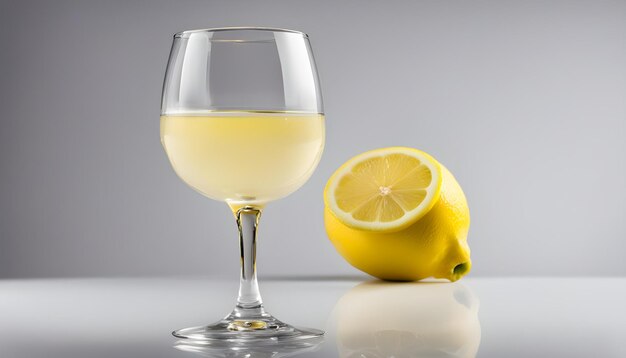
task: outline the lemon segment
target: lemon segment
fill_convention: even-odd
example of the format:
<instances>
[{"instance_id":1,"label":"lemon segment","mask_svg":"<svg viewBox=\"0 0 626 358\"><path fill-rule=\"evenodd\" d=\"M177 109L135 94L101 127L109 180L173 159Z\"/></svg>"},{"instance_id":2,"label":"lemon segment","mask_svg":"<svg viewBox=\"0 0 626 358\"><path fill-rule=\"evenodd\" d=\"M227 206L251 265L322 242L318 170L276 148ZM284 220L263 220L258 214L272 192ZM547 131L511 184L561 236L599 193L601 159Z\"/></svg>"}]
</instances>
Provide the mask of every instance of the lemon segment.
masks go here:
<instances>
[{"instance_id":1,"label":"lemon segment","mask_svg":"<svg viewBox=\"0 0 626 358\"><path fill-rule=\"evenodd\" d=\"M355 229L382 232L391 232L403 229L418 220L430 210L438 199L441 188L441 169L438 162L428 154L413 148L399 147L391 147L369 151L352 158L337 170L327 183L324 194L325 203L335 217L345 225Z\"/></svg>"}]
</instances>

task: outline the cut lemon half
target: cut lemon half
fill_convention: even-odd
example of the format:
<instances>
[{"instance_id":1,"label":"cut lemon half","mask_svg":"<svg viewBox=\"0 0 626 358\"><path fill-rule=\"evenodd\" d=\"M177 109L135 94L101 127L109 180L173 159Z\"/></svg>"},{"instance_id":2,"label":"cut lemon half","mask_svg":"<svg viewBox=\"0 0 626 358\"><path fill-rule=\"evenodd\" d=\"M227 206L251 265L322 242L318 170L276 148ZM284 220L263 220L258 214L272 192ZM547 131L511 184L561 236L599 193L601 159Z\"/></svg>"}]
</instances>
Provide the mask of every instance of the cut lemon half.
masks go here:
<instances>
[{"instance_id":1,"label":"cut lemon half","mask_svg":"<svg viewBox=\"0 0 626 358\"><path fill-rule=\"evenodd\" d=\"M416 149L404 147L391 147L369 151L354 157L341 166L331 177L326 186L324 194L325 204L336 218L344 224L355 229L386 232L391 232L402 229L417 221L429 211L438 199L441 188L441 169L439 163L432 157L426 153Z\"/></svg>"}]
</instances>

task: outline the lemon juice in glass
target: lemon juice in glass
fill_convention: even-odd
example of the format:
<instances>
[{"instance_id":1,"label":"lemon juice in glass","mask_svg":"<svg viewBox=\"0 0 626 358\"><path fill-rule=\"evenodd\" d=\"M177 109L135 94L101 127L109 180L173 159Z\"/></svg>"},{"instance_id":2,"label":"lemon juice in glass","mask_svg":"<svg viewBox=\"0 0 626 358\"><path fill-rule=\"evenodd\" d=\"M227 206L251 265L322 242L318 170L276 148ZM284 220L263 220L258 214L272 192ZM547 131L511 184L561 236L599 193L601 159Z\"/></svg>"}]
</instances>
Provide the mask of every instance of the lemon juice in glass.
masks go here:
<instances>
[{"instance_id":1,"label":"lemon juice in glass","mask_svg":"<svg viewBox=\"0 0 626 358\"><path fill-rule=\"evenodd\" d=\"M233 311L220 321L204 326L180 329L172 333L178 337L201 341L256 342L300 340L323 335L323 331L293 327L275 318L264 310L256 276L256 250L257 228L262 210L267 203L290 194L306 182L318 164L323 150L325 129L321 93L315 63L307 35L302 32L282 29L241 27L185 31L175 34L164 82L161 115L161 140L171 164L178 176L191 187L207 197L227 203L235 214L239 235L241 262L240 288L236 306Z\"/></svg>"},{"instance_id":2,"label":"lemon juice in glass","mask_svg":"<svg viewBox=\"0 0 626 358\"><path fill-rule=\"evenodd\" d=\"M320 114L315 114L280 112L225 111L227 112L210 112L198 115L164 115L161 119L162 141L174 169L185 182L201 193L213 199L227 202L235 210L243 206L254 206L261 207L269 201L283 197L298 189L310 177L320 158L324 144L324 117Z\"/></svg>"}]
</instances>

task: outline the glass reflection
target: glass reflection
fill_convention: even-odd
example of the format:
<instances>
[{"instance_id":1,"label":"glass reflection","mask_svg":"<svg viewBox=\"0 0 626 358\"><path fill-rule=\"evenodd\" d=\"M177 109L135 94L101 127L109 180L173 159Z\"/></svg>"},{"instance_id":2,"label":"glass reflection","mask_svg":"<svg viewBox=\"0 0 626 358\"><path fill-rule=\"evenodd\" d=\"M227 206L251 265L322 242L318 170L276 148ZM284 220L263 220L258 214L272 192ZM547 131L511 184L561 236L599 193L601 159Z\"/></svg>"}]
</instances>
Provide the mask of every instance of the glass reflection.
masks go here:
<instances>
[{"instance_id":1,"label":"glass reflection","mask_svg":"<svg viewBox=\"0 0 626 358\"><path fill-rule=\"evenodd\" d=\"M218 358L268 358L289 357L317 350L323 342L323 337L316 337L307 339L295 340L288 342L283 342L272 340L265 342L247 342L208 341L202 342L186 340L180 340L175 343L174 348L182 351L194 353L205 357Z\"/></svg>"},{"instance_id":2,"label":"glass reflection","mask_svg":"<svg viewBox=\"0 0 626 358\"><path fill-rule=\"evenodd\" d=\"M412 357L440 357L475 358L480 343L481 331L478 316L479 300L468 288L459 283L393 283L378 281L373 281L360 284L349 291L339 300L335 307L337 344L340 358Z\"/></svg>"}]
</instances>

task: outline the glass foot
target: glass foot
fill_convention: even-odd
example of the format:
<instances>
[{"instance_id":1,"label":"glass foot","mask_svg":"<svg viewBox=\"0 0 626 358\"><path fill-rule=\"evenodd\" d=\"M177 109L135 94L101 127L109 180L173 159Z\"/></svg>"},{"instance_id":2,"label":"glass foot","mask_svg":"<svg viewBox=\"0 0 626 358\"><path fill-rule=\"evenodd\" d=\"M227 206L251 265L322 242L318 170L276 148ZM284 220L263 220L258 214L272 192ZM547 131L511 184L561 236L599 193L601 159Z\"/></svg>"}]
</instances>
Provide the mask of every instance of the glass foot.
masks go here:
<instances>
[{"instance_id":1,"label":"glass foot","mask_svg":"<svg viewBox=\"0 0 626 358\"><path fill-rule=\"evenodd\" d=\"M216 358L236 358L269 357L275 358L284 357L288 357L318 350L323 342L323 337L316 337L304 339L282 342L271 340L271 339L261 343L255 341L249 342L234 342L219 340L200 342L184 340L177 341L173 347L178 350L197 354L205 357Z\"/></svg>"},{"instance_id":2,"label":"glass foot","mask_svg":"<svg viewBox=\"0 0 626 358\"><path fill-rule=\"evenodd\" d=\"M297 328L280 321L264 311L262 307L254 309L245 309L237 307L234 311L223 319L211 325L195 327L185 328L171 332L176 337L201 342L221 341L258 343L262 341L270 342L284 342L314 338L323 336L324 332L316 329L302 328Z\"/></svg>"}]
</instances>

